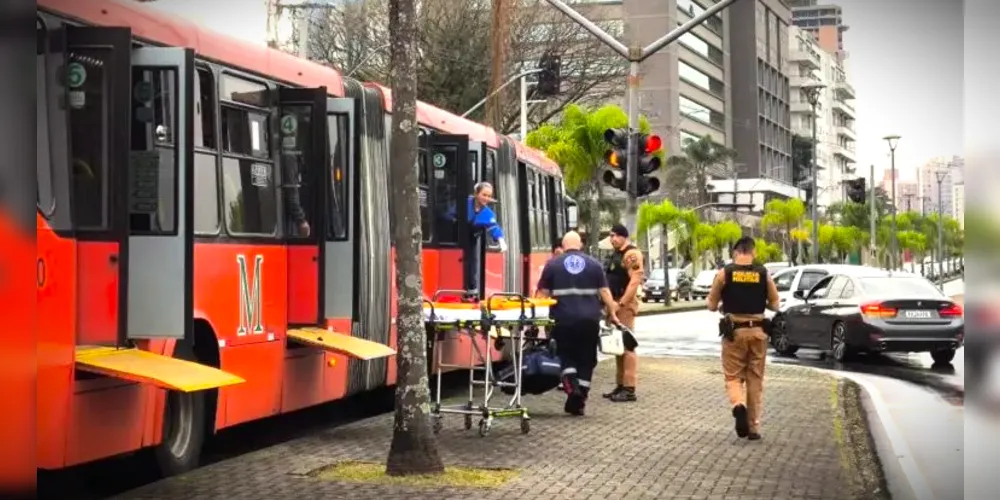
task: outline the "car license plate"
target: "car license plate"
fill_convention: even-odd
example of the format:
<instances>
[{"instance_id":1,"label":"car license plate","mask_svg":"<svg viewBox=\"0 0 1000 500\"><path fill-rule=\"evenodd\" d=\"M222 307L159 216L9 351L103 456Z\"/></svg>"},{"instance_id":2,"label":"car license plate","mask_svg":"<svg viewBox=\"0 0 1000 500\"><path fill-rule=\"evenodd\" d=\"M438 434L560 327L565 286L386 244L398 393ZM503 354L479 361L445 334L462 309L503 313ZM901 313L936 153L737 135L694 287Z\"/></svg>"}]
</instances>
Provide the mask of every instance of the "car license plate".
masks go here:
<instances>
[{"instance_id":1,"label":"car license plate","mask_svg":"<svg viewBox=\"0 0 1000 500\"><path fill-rule=\"evenodd\" d=\"M904 317L908 319L928 319L932 318L932 312L928 310L908 310L904 312Z\"/></svg>"}]
</instances>

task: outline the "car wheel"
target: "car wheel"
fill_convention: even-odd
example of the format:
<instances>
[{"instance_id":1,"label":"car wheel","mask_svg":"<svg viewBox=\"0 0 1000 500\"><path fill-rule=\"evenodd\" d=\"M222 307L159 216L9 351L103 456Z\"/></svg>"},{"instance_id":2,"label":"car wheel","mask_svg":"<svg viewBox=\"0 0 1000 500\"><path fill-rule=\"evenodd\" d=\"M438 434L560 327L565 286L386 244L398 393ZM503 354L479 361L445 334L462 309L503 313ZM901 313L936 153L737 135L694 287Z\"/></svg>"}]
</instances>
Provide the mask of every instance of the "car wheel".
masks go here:
<instances>
[{"instance_id":1,"label":"car wheel","mask_svg":"<svg viewBox=\"0 0 1000 500\"><path fill-rule=\"evenodd\" d=\"M642 300L644 303L648 303L649 302L649 298L644 297Z\"/></svg>"},{"instance_id":2,"label":"car wheel","mask_svg":"<svg viewBox=\"0 0 1000 500\"><path fill-rule=\"evenodd\" d=\"M831 337L831 354L833 359L838 362L842 362L849 358L850 354L850 348L847 343L846 338L846 328L843 322L838 321L833 326Z\"/></svg>"},{"instance_id":3,"label":"car wheel","mask_svg":"<svg viewBox=\"0 0 1000 500\"><path fill-rule=\"evenodd\" d=\"M951 363L955 356L957 350L948 348L946 349L941 349L935 350L931 352L931 356L935 364L939 364L942 365Z\"/></svg>"},{"instance_id":4,"label":"car wheel","mask_svg":"<svg viewBox=\"0 0 1000 500\"><path fill-rule=\"evenodd\" d=\"M789 339L787 333L787 325L783 317L777 315L772 321L771 344L779 355L786 356L794 355L798 351L799 346L792 344Z\"/></svg>"}]
</instances>

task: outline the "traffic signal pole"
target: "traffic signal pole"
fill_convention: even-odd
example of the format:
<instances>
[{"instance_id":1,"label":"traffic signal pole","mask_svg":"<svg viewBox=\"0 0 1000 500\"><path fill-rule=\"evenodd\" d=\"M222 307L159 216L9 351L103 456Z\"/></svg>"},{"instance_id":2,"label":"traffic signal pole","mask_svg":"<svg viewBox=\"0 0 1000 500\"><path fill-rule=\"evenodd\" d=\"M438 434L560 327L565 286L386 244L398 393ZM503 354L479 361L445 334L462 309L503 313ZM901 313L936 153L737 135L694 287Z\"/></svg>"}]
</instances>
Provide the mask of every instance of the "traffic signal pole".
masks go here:
<instances>
[{"instance_id":1,"label":"traffic signal pole","mask_svg":"<svg viewBox=\"0 0 1000 500\"><path fill-rule=\"evenodd\" d=\"M636 46L630 48L612 36L561 0L545 0L550 4L603 42L630 62L627 86L628 118L629 134L626 173L627 177L625 226L632 232L636 231L639 150L638 143L639 114L638 109L638 91L640 80L640 63L694 28L739 0L720 0L697 16L644 47Z\"/></svg>"}]
</instances>

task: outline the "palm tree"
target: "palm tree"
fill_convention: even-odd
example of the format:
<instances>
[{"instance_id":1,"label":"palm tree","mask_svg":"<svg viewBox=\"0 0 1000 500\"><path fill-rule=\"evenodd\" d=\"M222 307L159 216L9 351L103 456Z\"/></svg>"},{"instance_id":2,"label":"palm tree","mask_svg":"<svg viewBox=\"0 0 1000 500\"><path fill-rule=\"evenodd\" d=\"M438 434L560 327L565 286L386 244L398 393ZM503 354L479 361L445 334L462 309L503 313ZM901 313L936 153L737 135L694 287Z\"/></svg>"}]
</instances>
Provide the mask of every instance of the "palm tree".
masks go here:
<instances>
[{"instance_id":1,"label":"palm tree","mask_svg":"<svg viewBox=\"0 0 1000 500\"><path fill-rule=\"evenodd\" d=\"M781 235L782 248L785 254L793 261L797 261L796 257L802 253L797 251L793 257L793 242L802 240L796 237L801 234L793 234L795 230L801 228L806 212L805 204L799 199L793 198L787 200L775 199L768 202L765 206L764 216L762 217L761 224L763 230L776 229Z\"/></svg>"},{"instance_id":2,"label":"palm tree","mask_svg":"<svg viewBox=\"0 0 1000 500\"><path fill-rule=\"evenodd\" d=\"M737 155L736 151L714 141L711 136L706 135L696 140L692 139L685 140L682 149L683 154L671 156L666 160L667 172L667 183L678 191L686 193L697 193L693 200L689 200L695 205L700 205L710 202L707 184L710 174L726 167Z\"/></svg>"},{"instance_id":3,"label":"palm tree","mask_svg":"<svg viewBox=\"0 0 1000 500\"><path fill-rule=\"evenodd\" d=\"M526 139L527 145L544 151L548 157L560 165L568 194L578 201L581 224L591 236L587 240L591 251L595 251L600 230L600 211L610 209L612 204L605 203L603 182L600 175L605 164L604 156L609 147L604 135L608 129L626 127L628 123L628 117L621 107L614 105L606 105L595 110L572 104L563 109L559 124L546 124L528 134ZM650 130L648 121L640 116L640 131L646 132Z\"/></svg>"},{"instance_id":4,"label":"palm tree","mask_svg":"<svg viewBox=\"0 0 1000 500\"><path fill-rule=\"evenodd\" d=\"M728 250L743 234L742 229L738 223L731 221L724 221L716 224L713 228L714 238L719 254L719 260L724 260L730 255Z\"/></svg>"}]
</instances>

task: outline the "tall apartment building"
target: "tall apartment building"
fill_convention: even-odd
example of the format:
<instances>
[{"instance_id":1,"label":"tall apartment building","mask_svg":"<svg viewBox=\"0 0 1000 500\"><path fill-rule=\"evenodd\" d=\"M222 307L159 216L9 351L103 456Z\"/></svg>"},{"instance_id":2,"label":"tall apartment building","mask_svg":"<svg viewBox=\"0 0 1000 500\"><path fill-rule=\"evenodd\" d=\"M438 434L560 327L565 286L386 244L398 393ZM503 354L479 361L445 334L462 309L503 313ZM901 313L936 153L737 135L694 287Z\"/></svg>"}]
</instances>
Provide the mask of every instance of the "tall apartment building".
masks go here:
<instances>
[{"instance_id":1,"label":"tall apartment building","mask_svg":"<svg viewBox=\"0 0 1000 500\"><path fill-rule=\"evenodd\" d=\"M940 158L934 158L927 162L918 169L918 181L921 199L924 204L921 210L925 213L935 213L940 209L944 214L952 217L956 216L954 197L954 188L956 184L964 184L964 160L957 156L950 159ZM937 172L943 173L939 197Z\"/></svg>"},{"instance_id":2,"label":"tall apartment building","mask_svg":"<svg viewBox=\"0 0 1000 500\"><path fill-rule=\"evenodd\" d=\"M788 26L791 11L783 0L754 0L736 2L728 9L732 20L729 26L732 78L733 147L738 151L738 161L744 164L743 177L767 178L787 184L792 182L791 157L790 86L785 70L785 62L788 58Z\"/></svg>"},{"instance_id":3,"label":"tall apartment building","mask_svg":"<svg viewBox=\"0 0 1000 500\"><path fill-rule=\"evenodd\" d=\"M953 216L957 221L960 227L964 230L964 211L965 199L964 180L960 183L958 183L953 186L952 211Z\"/></svg>"},{"instance_id":4,"label":"tall apartment building","mask_svg":"<svg viewBox=\"0 0 1000 500\"><path fill-rule=\"evenodd\" d=\"M804 87L808 85L824 85L823 89L819 92L816 109L817 165L817 200L821 208L845 200L844 180L855 177L855 110L850 102L854 97L854 91L848 80L846 71L839 57L821 47L811 33L793 26L788 32L789 56L786 65L791 91L791 126L793 133L808 138L812 138L813 112Z\"/></svg>"},{"instance_id":5,"label":"tall apartment building","mask_svg":"<svg viewBox=\"0 0 1000 500\"><path fill-rule=\"evenodd\" d=\"M820 46L829 52L844 58L846 54L843 43L843 33L850 28L843 23L841 7L833 4L821 4L816 0L788 0L792 10L792 24L813 34Z\"/></svg>"},{"instance_id":6,"label":"tall apartment building","mask_svg":"<svg viewBox=\"0 0 1000 500\"><path fill-rule=\"evenodd\" d=\"M896 175L895 198L895 205L899 212L913 211L920 212L923 206L920 198L921 192L918 182L911 180L900 179L900 173L897 168ZM883 171L883 178L879 184L889 198L892 199L892 170L888 168Z\"/></svg>"}]
</instances>

